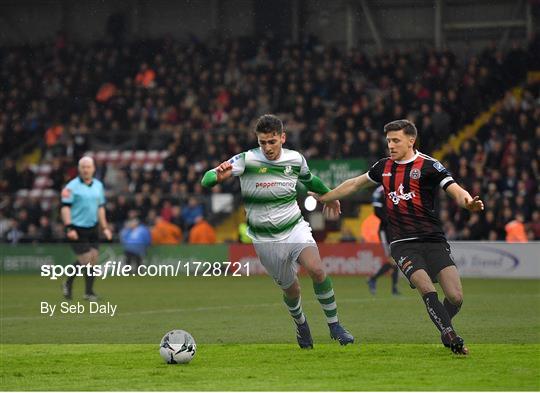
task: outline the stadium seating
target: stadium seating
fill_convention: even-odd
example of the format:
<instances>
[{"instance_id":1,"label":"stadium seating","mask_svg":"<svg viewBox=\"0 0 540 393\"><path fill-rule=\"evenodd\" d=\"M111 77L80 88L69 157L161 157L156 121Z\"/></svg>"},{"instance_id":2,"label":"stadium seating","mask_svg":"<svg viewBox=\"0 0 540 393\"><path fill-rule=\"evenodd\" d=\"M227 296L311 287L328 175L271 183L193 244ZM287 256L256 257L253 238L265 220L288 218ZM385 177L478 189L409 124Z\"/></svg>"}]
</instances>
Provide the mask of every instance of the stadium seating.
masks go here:
<instances>
[{"instance_id":1,"label":"stadium seating","mask_svg":"<svg viewBox=\"0 0 540 393\"><path fill-rule=\"evenodd\" d=\"M357 49L346 52L322 45L314 38L302 45L292 46L279 42L258 42L274 55L262 63L243 40L223 43L226 51L214 50L203 43L166 46L162 40L137 42L119 47L100 45L68 45L60 51L46 45L33 48L6 48L6 60L1 66L2 75L12 75L5 81L6 93L0 96L0 104L9 110L0 120L2 136L1 152L4 157L16 154L18 145L38 147L40 158L30 168L35 177L26 176L33 185L30 189L22 187L16 177L22 174L22 166L3 183L4 213L8 218L24 207L25 201L16 207L15 200L56 198L61 187L76 172L75 163L84 154L95 157L99 176L106 179L107 170L115 166L122 171L128 187L127 198L148 191L179 206L185 204L189 195L194 195L207 206L209 194L198 185L201 173L238 152L254 147L256 141L250 133L253 120L265 112L276 112L285 120L289 134L289 145L302 151L308 159L330 159L363 156L371 163L385 154L384 138L380 131L384 123L396 117L412 118L420 130L422 151L429 154L453 134L504 95L508 89L524 80L526 65L514 60L527 58L525 49L513 48L511 53L503 55L491 49L467 58L460 58L450 51L437 52L433 50L391 51L368 57ZM471 217L463 217L450 232L461 238L484 238L486 233L468 233L465 229ZM446 159L458 179L475 173L472 163L462 170L458 154ZM147 63L155 73L153 84L146 86L138 85L135 80L142 63ZM485 145L493 144L491 134L479 132L473 144L476 153L486 152ZM538 94L529 103L526 115L532 124L538 124ZM538 173L530 173L529 200L538 192ZM497 127L504 129L514 123L515 116L503 115ZM104 84L114 85L114 94L95 96ZM239 185L230 182L222 185L221 192L236 192ZM452 204L444 202L441 207L450 215L458 214ZM47 201L47 214L56 219L55 204ZM79 60L86 52L93 67L89 69ZM107 193L112 208L116 203L118 193ZM483 182L478 189L484 194L489 188L489 182ZM538 132L532 136L534 153L539 139ZM63 67L58 64L70 64L67 76ZM497 221L505 221L497 209ZM490 168L490 162L485 162L484 172ZM513 153L517 158L522 153L519 149ZM23 81L29 88L19 89ZM526 56L515 56L516 50ZM527 212L529 220L534 212Z\"/></svg>"}]
</instances>

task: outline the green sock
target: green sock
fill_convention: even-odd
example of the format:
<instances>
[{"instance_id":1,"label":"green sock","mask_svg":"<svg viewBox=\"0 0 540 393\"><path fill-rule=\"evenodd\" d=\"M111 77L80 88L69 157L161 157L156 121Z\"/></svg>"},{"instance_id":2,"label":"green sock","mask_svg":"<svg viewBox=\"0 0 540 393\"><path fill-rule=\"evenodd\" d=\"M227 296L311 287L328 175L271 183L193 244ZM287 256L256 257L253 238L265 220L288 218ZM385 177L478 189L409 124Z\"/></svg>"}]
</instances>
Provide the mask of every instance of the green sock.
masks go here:
<instances>
[{"instance_id":1,"label":"green sock","mask_svg":"<svg viewBox=\"0 0 540 393\"><path fill-rule=\"evenodd\" d=\"M286 304L290 314L297 324L301 324L305 322L305 317L302 308L301 301L301 297L299 297L295 299L291 299L287 298L284 294L283 298L285 303Z\"/></svg>"},{"instance_id":2,"label":"green sock","mask_svg":"<svg viewBox=\"0 0 540 393\"><path fill-rule=\"evenodd\" d=\"M335 300L332 282L328 275L325 280L321 283L317 283L313 282L313 285L316 296L325 314L328 324L338 322L337 311L337 306Z\"/></svg>"}]
</instances>

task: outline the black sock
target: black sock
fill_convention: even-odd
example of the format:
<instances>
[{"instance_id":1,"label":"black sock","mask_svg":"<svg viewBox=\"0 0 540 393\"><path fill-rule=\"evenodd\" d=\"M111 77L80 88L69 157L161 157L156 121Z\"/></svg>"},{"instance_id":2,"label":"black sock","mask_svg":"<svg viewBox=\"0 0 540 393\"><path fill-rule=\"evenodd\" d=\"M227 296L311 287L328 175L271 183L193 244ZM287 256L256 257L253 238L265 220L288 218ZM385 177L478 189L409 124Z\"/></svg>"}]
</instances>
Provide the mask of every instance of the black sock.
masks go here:
<instances>
[{"instance_id":1,"label":"black sock","mask_svg":"<svg viewBox=\"0 0 540 393\"><path fill-rule=\"evenodd\" d=\"M397 289L398 277L399 271L398 273L398 268L397 266L393 266L392 279L392 288Z\"/></svg>"},{"instance_id":2,"label":"black sock","mask_svg":"<svg viewBox=\"0 0 540 393\"><path fill-rule=\"evenodd\" d=\"M80 265L78 261L77 261L72 264L75 268L75 274L72 276L68 276L66 280L66 284L70 291L72 290L73 283L76 276L77 266Z\"/></svg>"},{"instance_id":3,"label":"black sock","mask_svg":"<svg viewBox=\"0 0 540 393\"><path fill-rule=\"evenodd\" d=\"M441 333L446 334L453 331L451 320L445 308L438 298L437 292L431 292L424 295L423 297L424 303L425 301L427 311L432 321Z\"/></svg>"},{"instance_id":4,"label":"black sock","mask_svg":"<svg viewBox=\"0 0 540 393\"><path fill-rule=\"evenodd\" d=\"M462 303L458 305L453 305L455 304L451 303L446 297L443 302L443 304L451 320L458 312L459 312L462 305Z\"/></svg>"},{"instance_id":5,"label":"black sock","mask_svg":"<svg viewBox=\"0 0 540 393\"><path fill-rule=\"evenodd\" d=\"M85 292L88 296L89 295L93 294L93 288L94 276L90 274L88 273L90 272L85 272Z\"/></svg>"},{"instance_id":6,"label":"black sock","mask_svg":"<svg viewBox=\"0 0 540 393\"><path fill-rule=\"evenodd\" d=\"M391 265L387 263L385 263L374 276L371 277L372 280L375 280L382 275L388 271L391 267Z\"/></svg>"}]
</instances>

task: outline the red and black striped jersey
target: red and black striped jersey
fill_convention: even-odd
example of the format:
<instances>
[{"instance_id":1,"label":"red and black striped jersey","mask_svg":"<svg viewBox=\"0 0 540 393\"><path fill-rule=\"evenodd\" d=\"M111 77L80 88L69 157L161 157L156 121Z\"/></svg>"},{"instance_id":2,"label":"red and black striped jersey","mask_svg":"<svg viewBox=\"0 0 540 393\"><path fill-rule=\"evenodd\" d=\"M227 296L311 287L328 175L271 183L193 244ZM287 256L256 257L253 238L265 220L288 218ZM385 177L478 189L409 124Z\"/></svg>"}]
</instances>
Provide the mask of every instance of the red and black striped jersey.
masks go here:
<instances>
[{"instance_id":1,"label":"red and black striped jersey","mask_svg":"<svg viewBox=\"0 0 540 393\"><path fill-rule=\"evenodd\" d=\"M385 206L388 223L388 234L392 242L409 240L432 241L444 241L445 237L441 223L434 210L434 202L439 187L445 190L451 184L455 182L448 170L437 160L417 151L410 160L395 161L387 157L376 162L367 173L368 178L374 183L383 185L384 191L384 197L383 202Z\"/></svg>"}]
</instances>

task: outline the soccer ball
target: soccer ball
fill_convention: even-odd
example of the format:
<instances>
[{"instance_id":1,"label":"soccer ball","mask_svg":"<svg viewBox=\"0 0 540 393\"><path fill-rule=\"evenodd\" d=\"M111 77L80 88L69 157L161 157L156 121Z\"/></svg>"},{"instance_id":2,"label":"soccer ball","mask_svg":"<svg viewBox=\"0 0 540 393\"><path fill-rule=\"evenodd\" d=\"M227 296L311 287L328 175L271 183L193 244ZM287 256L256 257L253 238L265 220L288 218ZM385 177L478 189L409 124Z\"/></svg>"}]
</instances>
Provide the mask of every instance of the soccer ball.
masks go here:
<instances>
[{"instance_id":1,"label":"soccer ball","mask_svg":"<svg viewBox=\"0 0 540 393\"><path fill-rule=\"evenodd\" d=\"M165 334L160 343L160 354L164 361L169 364L181 364L190 362L196 353L196 344L194 338L187 332L183 330L172 330Z\"/></svg>"}]
</instances>

